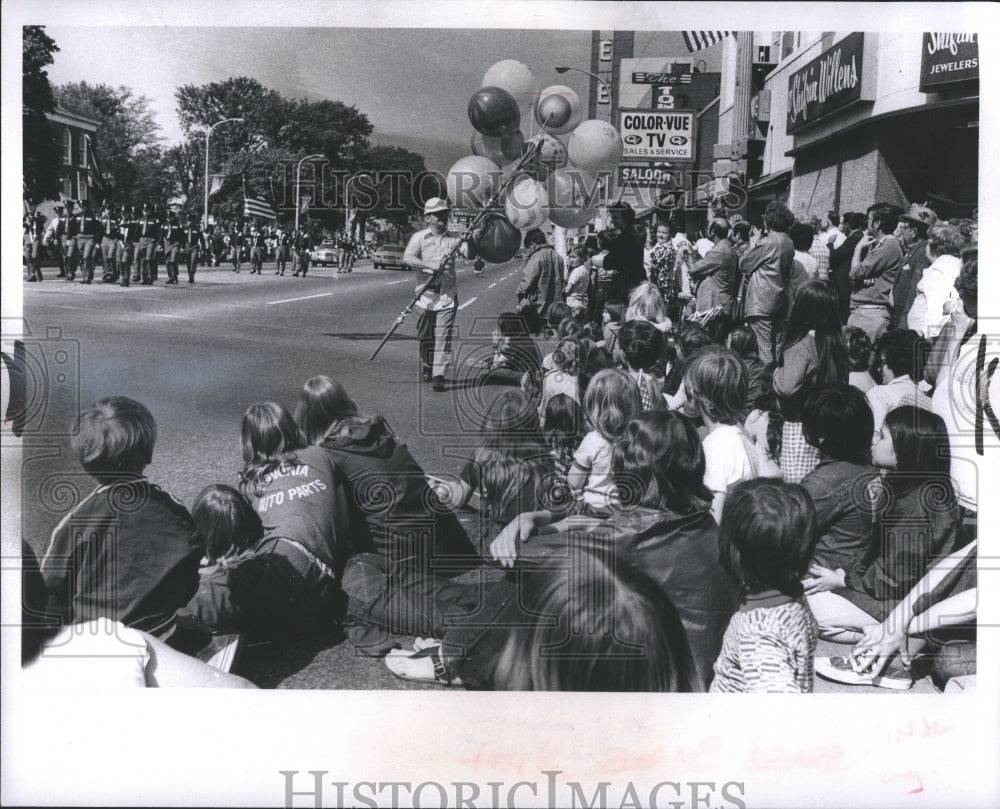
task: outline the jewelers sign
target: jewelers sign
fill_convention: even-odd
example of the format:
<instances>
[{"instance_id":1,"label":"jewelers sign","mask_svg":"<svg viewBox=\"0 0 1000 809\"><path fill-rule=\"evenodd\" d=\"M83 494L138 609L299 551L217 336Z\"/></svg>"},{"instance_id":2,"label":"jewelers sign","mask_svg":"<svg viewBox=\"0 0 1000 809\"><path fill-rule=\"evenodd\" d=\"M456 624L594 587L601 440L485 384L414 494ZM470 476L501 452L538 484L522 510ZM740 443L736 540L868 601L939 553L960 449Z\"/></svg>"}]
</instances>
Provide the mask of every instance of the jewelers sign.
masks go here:
<instances>
[{"instance_id":1,"label":"jewelers sign","mask_svg":"<svg viewBox=\"0 0 1000 809\"><path fill-rule=\"evenodd\" d=\"M862 99L864 43L864 32L855 32L844 38L789 78L787 114L787 131L792 132L812 124L834 112Z\"/></svg>"},{"instance_id":2,"label":"jewelers sign","mask_svg":"<svg viewBox=\"0 0 1000 809\"><path fill-rule=\"evenodd\" d=\"M676 162L693 162L695 158L694 112L644 109L620 110L620 134L624 145L623 158L627 160L656 160L665 159Z\"/></svg>"},{"instance_id":3,"label":"jewelers sign","mask_svg":"<svg viewBox=\"0 0 1000 809\"><path fill-rule=\"evenodd\" d=\"M978 34L930 33L923 33L922 57L919 88L921 92L933 92L936 88L979 78Z\"/></svg>"}]
</instances>

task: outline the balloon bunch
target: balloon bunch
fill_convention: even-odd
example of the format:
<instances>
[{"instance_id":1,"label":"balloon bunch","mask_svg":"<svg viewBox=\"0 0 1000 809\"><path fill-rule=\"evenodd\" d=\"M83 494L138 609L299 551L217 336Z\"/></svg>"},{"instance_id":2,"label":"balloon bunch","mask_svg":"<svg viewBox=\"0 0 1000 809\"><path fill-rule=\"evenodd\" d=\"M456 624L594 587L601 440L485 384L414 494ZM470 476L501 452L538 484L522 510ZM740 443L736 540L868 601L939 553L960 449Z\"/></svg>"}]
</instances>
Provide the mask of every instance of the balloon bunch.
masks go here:
<instances>
[{"instance_id":1,"label":"balloon bunch","mask_svg":"<svg viewBox=\"0 0 1000 809\"><path fill-rule=\"evenodd\" d=\"M536 78L525 64L508 58L493 65L485 74L482 85L469 100L468 117L475 131L469 141L472 154L457 161L449 171L446 184L449 197L454 207L481 210L491 202L497 205L488 211L475 244L480 256L494 264L512 259L522 243L522 231L540 227L547 221L564 228L582 227L595 217L597 203L596 174L614 167L621 161L623 146L617 130L607 122L583 119L580 95L566 85L552 85L538 92Z\"/></svg>"}]
</instances>

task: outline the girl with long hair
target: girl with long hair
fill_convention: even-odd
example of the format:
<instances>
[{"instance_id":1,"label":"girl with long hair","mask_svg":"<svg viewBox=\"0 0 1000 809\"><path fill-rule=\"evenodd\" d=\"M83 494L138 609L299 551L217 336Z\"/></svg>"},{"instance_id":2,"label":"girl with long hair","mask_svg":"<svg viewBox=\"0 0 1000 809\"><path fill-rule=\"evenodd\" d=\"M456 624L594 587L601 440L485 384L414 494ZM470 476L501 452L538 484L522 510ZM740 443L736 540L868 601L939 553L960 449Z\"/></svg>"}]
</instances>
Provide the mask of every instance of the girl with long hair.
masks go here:
<instances>
[{"instance_id":1,"label":"girl with long hair","mask_svg":"<svg viewBox=\"0 0 1000 809\"><path fill-rule=\"evenodd\" d=\"M343 476L348 502L346 514L354 554L344 571L344 590L348 598L345 631L358 650L370 655L381 655L398 643L398 635L414 634L439 636L444 632L442 622L449 613L473 608L476 599L471 585L454 584L450 579L478 565L481 559L455 515L430 484L426 474L382 416L362 414L344 386L324 375L309 379L302 389L294 418L313 451L321 453Z\"/></svg>"},{"instance_id":2,"label":"girl with long hair","mask_svg":"<svg viewBox=\"0 0 1000 809\"><path fill-rule=\"evenodd\" d=\"M308 446L289 412L275 402L260 402L249 407L242 420L240 444L244 465L240 475L240 489L259 516L264 527L264 540L255 546L258 553L271 553L286 557L301 577L304 588L314 600L317 610L332 613L336 608L336 592L341 581L346 560L351 551L346 483L342 474L320 449Z\"/></svg>"},{"instance_id":3,"label":"girl with long hair","mask_svg":"<svg viewBox=\"0 0 1000 809\"><path fill-rule=\"evenodd\" d=\"M797 483L816 466L819 460L818 451L803 439L801 424L803 404L807 396L818 387L831 384L847 384L849 367L836 291L827 281L811 281L803 286L796 295L786 324L776 367L773 376L773 387L778 396L776 412L771 413L768 435L769 452L781 465L783 479L787 482Z\"/></svg>"}]
</instances>

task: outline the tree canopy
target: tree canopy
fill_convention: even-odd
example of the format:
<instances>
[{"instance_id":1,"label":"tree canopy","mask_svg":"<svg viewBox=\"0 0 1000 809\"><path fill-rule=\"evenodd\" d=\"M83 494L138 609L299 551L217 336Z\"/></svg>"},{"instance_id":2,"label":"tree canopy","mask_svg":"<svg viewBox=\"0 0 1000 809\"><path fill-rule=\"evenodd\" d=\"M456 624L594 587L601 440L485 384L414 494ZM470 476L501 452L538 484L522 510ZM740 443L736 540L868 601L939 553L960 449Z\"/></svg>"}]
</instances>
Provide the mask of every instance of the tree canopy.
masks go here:
<instances>
[{"instance_id":1,"label":"tree canopy","mask_svg":"<svg viewBox=\"0 0 1000 809\"><path fill-rule=\"evenodd\" d=\"M59 50L54 40L46 34L43 26L24 26L23 31L22 109L23 167L24 194L29 202L37 203L44 199L57 197L59 190L59 168L61 150L56 131L45 115L54 111L55 103L51 86L45 68L54 62L53 54Z\"/></svg>"}]
</instances>

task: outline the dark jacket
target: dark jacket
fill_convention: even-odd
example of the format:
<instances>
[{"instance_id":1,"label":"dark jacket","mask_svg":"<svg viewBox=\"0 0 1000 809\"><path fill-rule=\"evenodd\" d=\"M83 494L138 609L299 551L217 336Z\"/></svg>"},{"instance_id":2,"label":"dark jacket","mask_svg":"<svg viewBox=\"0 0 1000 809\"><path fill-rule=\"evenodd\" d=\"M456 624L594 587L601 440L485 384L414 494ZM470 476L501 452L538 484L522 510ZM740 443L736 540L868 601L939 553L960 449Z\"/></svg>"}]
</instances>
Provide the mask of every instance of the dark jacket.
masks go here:
<instances>
[{"instance_id":1,"label":"dark jacket","mask_svg":"<svg viewBox=\"0 0 1000 809\"><path fill-rule=\"evenodd\" d=\"M608 244L608 253L604 260L604 270L617 272L611 297L627 300L629 292L637 286L647 280L644 265L644 253L645 243L643 237L633 225L622 229L616 238Z\"/></svg>"},{"instance_id":2,"label":"dark jacket","mask_svg":"<svg viewBox=\"0 0 1000 809\"><path fill-rule=\"evenodd\" d=\"M924 269L933 263L927 254L927 242L925 238L910 246L904 256L903 264L892 291L893 303L893 316L896 322L905 326L907 315L915 300L917 293L917 286L922 279Z\"/></svg>"},{"instance_id":3,"label":"dark jacket","mask_svg":"<svg viewBox=\"0 0 1000 809\"><path fill-rule=\"evenodd\" d=\"M958 546L961 521L958 504L949 479L918 483L897 480L889 483L895 497L870 533L867 546L846 570L845 586L834 591L882 621L936 561L953 552Z\"/></svg>"},{"instance_id":4,"label":"dark jacket","mask_svg":"<svg viewBox=\"0 0 1000 809\"><path fill-rule=\"evenodd\" d=\"M394 434L382 416L351 421L344 436L329 436L320 444L346 479L352 550L375 550L393 560L427 558L421 549L426 541L431 540L435 560L446 555L478 557L456 517L438 503L428 484L424 471L403 444L398 443Z\"/></svg>"},{"instance_id":5,"label":"dark jacket","mask_svg":"<svg viewBox=\"0 0 1000 809\"><path fill-rule=\"evenodd\" d=\"M694 263L690 273L692 281L697 282L696 303L696 311L701 312L707 311L716 306L721 306L728 315L737 290L737 284L739 276L739 259L729 239L725 238L718 241L703 258Z\"/></svg>"},{"instance_id":6,"label":"dark jacket","mask_svg":"<svg viewBox=\"0 0 1000 809\"><path fill-rule=\"evenodd\" d=\"M819 539L812 560L829 569L848 568L866 546L875 517L875 491L871 486L877 481L878 473L874 467L835 460L823 460L800 482L813 499L816 510Z\"/></svg>"},{"instance_id":7,"label":"dark jacket","mask_svg":"<svg viewBox=\"0 0 1000 809\"><path fill-rule=\"evenodd\" d=\"M564 300L565 272L564 261L551 245L538 245L526 258L522 272L522 279L517 291L517 299L519 304L526 302L534 304L538 307L539 314L544 317L553 302Z\"/></svg>"},{"instance_id":8,"label":"dark jacket","mask_svg":"<svg viewBox=\"0 0 1000 809\"><path fill-rule=\"evenodd\" d=\"M524 544L519 564L525 567L552 562L556 558L569 559L566 552L568 544L583 539L584 544L597 550L613 553L616 561L624 561L643 571L657 582L676 607L686 630L694 659L705 686L709 684L729 620L738 607L736 586L723 569L718 558L718 527L708 510L685 515L644 508L618 512L586 531L535 537Z\"/></svg>"},{"instance_id":9,"label":"dark jacket","mask_svg":"<svg viewBox=\"0 0 1000 809\"><path fill-rule=\"evenodd\" d=\"M49 594L49 608L66 623L83 623L102 616L157 635L168 628L176 610L188 602L198 588L198 568L204 544L186 508L157 486L142 478L99 486L57 525L40 568Z\"/></svg>"},{"instance_id":10,"label":"dark jacket","mask_svg":"<svg viewBox=\"0 0 1000 809\"><path fill-rule=\"evenodd\" d=\"M746 278L746 290L744 296L743 311L744 317L783 317L788 301L788 289L790 283L795 250L790 238L784 233L773 231L745 253L740 261L740 270Z\"/></svg>"},{"instance_id":11,"label":"dark jacket","mask_svg":"<svg viewBox=\"0 0 1000 809\"><path fill-rule=\"evenodd\" d=\"M863 228L850 233L840 247L831 249L830 269L829 276L837 290L842 319L846 322L853 285L850 275L851 264L856 246L864 234Z\"/></svg>"}]
</instances>

